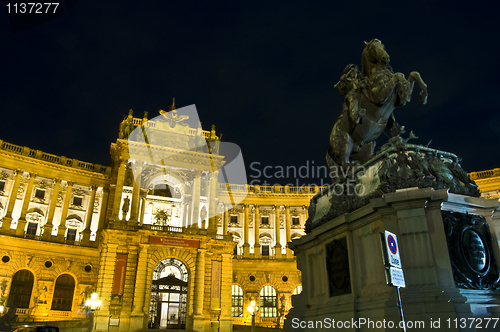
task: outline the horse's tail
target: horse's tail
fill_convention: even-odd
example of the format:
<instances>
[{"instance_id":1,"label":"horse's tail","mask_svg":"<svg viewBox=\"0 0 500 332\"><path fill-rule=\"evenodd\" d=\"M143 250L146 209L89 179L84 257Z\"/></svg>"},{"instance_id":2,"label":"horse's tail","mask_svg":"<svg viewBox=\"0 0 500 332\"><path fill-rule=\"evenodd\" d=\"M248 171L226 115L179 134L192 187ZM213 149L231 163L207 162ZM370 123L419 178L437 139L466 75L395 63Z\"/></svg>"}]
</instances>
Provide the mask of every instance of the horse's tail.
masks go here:
<instances>
[{"instance_id":1,"label":"horse's tail","mask_svg":"<svg viewBox=\"0 0 500 332\"><path fill-rule=\"evenodd\" d=\"M331 175L335 173L335 169L334 168L342 164L341 163L340 157L336 155L332 148L333 147L330 147L326 154L326 161L328 166L329 174Z\"/></svg>"}]
</instances>

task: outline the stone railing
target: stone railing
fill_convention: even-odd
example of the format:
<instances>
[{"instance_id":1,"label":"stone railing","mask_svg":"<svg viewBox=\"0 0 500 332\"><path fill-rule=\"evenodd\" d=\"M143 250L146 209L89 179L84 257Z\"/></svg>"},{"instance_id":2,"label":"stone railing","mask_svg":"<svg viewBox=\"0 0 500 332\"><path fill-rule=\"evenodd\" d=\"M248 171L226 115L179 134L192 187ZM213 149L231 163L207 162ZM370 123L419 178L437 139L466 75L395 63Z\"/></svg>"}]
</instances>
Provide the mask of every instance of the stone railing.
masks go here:
<instances>
[{"instance_id":1,"label":"stone railing","mask_svg":"<svg viewBox=\"0 0 500 332\"><path fill-rule=\"evenodd\" d=\"M500 176L500 168L494 168L496 169L482 171L476 172L472 172L468 174L471 180L475 180L493 177L498 176Z\"/></svg>"},{"instance_id":2,"label":"stone railing","mask_svg":"<svg viewBox=\"0 0 500 332\"><path fill-rule=\"evenodd\" d=\"M136 126L140 126L143 124L144 120L145 119L137 118L133 118L133 124ZM156 121L147 121L146 123L146 127L151 128L155 128L156 126ZM189 134L195 136L198 129L190 128L188 132ZM203 134L205 138L209 138L211 132L209 131L203 130Z\"/></svg>"},{"instance_id":3,"label":"stone railing","mask_svg":"<svg viewBox=\"0 0 500 332\"><path fill-rule=\"evenodd\" d=\"M105 174L110 174L111 168L97 164L89 163L81 161L75 159L71 159L63 156L59 156L43 152L43 151L31 149L27 147L15 145L4 141L0 139L0 150L21 155L40 160L52 163L83 170L87 171L100 173Z\"/></svg>"},{"instance_id":4,"label":"stone railing","mask_svg":"<svg viewBox=\"0 0 500 332\"><path fill-rule=\"evenodd\" d=\"M319 192L324 189L328 188L328 186L266 186L242 184L231 184L230 186L231 191L237 193L238 191L259 194L280 194L303 195L308 195L315 194ZM227 187L226 184L219 184L219 190L223 191L227 191Z\"/></svg>"},{"instance_id":5,"label":"stone railing","mask_svg":"<svg viewBox=\"0 0 500 332\"><path fill-rule=\"evenodd\" d=\"M67 317L67 318L71 317L71 311L62 311L50 310L48 315L50 316L48 317Z\"/></svg>"}]
</instances>

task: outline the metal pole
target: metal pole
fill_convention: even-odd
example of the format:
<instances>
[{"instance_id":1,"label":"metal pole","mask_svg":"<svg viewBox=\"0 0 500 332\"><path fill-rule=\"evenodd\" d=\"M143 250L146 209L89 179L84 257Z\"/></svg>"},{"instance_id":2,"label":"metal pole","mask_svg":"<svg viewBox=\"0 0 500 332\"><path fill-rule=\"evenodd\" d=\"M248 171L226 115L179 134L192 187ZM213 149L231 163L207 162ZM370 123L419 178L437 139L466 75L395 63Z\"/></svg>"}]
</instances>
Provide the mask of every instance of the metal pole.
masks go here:
<instances>
[{"instance_id":1,"label":"metal pole","mask_svg":"<svg viewBox=\"0 0 500 332\"><path fill-rule=\"evenodd\" d=\"M252 321L251 332L255 332L255 313L252 313Z\"/></svg>"},{"instance_id":2,"label":"metal pole","mask_svg":"<svg viewBox=\"0 0 500 332\"><path fill-rule=\"evenodd\" d=\"M404 323L403 324L402 330L406 332L406 326L404 318L403 310L401 301L400 292L400 287L396 287L397 291L398 303L398 307L400 315L400 321Z\"/></svg>"},{"instance_id":3,"label":"metal pole","mask_svg":"<svg viewBox=\"0 0 500 332\"><path fill-rule=\"evenodd\" d=\"M89 323L87 331L90 332L92 332L94 323L94 310L91 309L89 315Z\"/></svg>"}]
</instances>

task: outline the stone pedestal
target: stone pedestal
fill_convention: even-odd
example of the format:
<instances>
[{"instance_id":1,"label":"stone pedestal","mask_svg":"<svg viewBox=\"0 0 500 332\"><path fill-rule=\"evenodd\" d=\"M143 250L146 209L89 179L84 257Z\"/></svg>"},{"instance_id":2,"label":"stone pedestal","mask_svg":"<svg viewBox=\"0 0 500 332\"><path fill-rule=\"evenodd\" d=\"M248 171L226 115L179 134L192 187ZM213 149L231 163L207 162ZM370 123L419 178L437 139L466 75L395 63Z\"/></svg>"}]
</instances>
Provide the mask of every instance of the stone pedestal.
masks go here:
<instances>
[{"instance_id":1,"label":"stone pedestal","mask_svg":"<svg viewBox=\"0 0 500 332\"><path fill-rule=\"evenodd\" d=\"M407 288L401 288L401 296L406 323L425 330L438 327L452 331L477 331L474 327L460 328L461 319L474 318L500 318L500 291L494 289L498 284L499 272L496 262L500 262L500 254L498 244L498 222L493 217L499 205L498 201L449 193L448 189L412 188L397 190L369 200L368 204L350 213L346 213L326 221L317 222L323 215L310 215L308 235L292 241L290 247L297 257L297 264L302 273L303 290L300 295L292 296L292 308L287 316L284 329L288 331L307 330L330 330L334 324L349 323L354 330L365 331L376 329L382 331L395 329L400 320L397 305L396 288L386 284L380 237L380 233L387 230L397 235ZM331 202L331 193L324 191L313 199L316 211L320 211ZM494 330L492 323L486 330L484 320L479 331Z\"/></svg>"}]
</instances>

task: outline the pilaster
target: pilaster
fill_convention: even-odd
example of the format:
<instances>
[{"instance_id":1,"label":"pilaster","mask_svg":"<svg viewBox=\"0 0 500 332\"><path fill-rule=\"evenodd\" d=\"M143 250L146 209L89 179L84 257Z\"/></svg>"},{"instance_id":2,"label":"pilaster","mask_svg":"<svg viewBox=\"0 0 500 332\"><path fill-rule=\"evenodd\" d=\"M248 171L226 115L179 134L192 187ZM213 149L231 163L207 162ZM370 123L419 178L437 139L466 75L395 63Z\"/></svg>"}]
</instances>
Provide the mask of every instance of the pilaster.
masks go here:
<instances>
[{"instance_id":1,"label":"pilaster","mask_svg":"<svg viewBox=\"0 0 500 332\"><path fill-rule=\"evenodd\" d=\"M250 253L249 234L249 206L248 204L244 204L244 243L242 247L243 247L243 257L247 258L250 257Z\"/></svg>"},{"instance_id":2,"label":"pilaster","mask_svg":"<svg viewBox=\"0 0 500 332\"><path fill-rule=\"evenodd\" d=\"M290 205L286 205L285 208L286 216L285 214L286 222L285 226L286 242L286 258L292 258L293 256L292 250L290 249L289 248L289 243L291 240L291 234L290 215Z\"/></svg>"},{"instance_id":3,"label":"pilaster","mask_svg":"<svg viewBox=\"0 0 500 332\"><path fill-rule=\"evenodd\" d=\"M18 169L15 172L16 174L13 186L10 193L9 200L6 213L3 219L2 227L2 231L5 232L11 232L12 215L17 198L17 194L19 189L21 177L23 173L23 171Z\"/></svg>"},{"instance_id":4,"label":"pilaster","mask_svg":"<svg viewBox=\"0 0 500 332\"><path fill-rule=\"evenodd\" d=\"M60 242L64 242L64 238L66 229L66 221L70 202L72 189L74 183L72 182L67 182L68 184L62 209L60 222L58 226L57 240Z\"/></svg>"},{"instance_id":5,"label":"pilaster","mask_svg":"<svg viewBox=\"0 0 500 332\"><path fill-rule=\"evenodd\" d=\"M274 249L275 247L275 257L278 258L282 258L282 249L280 237L280 207L279 205L275 205L275 241L276 243Z\"/></svg>"},{"instance_id":6,"label":"pilaster","mask_svg":"<svg viewBox=\"0 0 500 332\"><path fill-rule=\"evenodd\" d=\"M25 231L26 220L26 216L29 205L31 199L31 195L36 174L34 173L30 173L30 178L28 182L27 188L26 188L22 206L20 218L19 218L16 230L16 235L20 236L24 235Z\"/></svg>"},{"instance_id":7,"label":"pilaster","mask_svg":"<svg viewBox=\"0 0 500 332\"><path fill-rule=\"evenodd\" d=\"M85 228L82 233L83 233L82 242L83 245L88 246L90 243L91 228L90 230L92 220L96 191L97 190L97 186L93 185L92 187L91 185L91 194L88 207L87 208L86 215Z\"/></svg>"},{"instance_id":8,"label":"pilaster","mask_svg":"<svg viewBox=\"0 0 500 332\"><path fill-rule=\"evenodd\" d=\"M259 210L260 206L256 204L254 208L254 257L256 258L260 258L261 256L260 235L260 228L259 230L260 224L260 215Z\"/></svg>"},{"instance_id":9,"label":"pilaster","mask_svg":"<svg viewBox=\"0 0 500 332\"><path fill-rule=\"evenodd\" d=\"M52 231L54 226L53 223L53 219L57 202L61 180L59 179L55 179L54 182L54 190L53 190L49 206L49 209L46 223L44 226L44 231L42 237L45 241L51 239L52 235Z\"/></svg>"}]
</instances>

